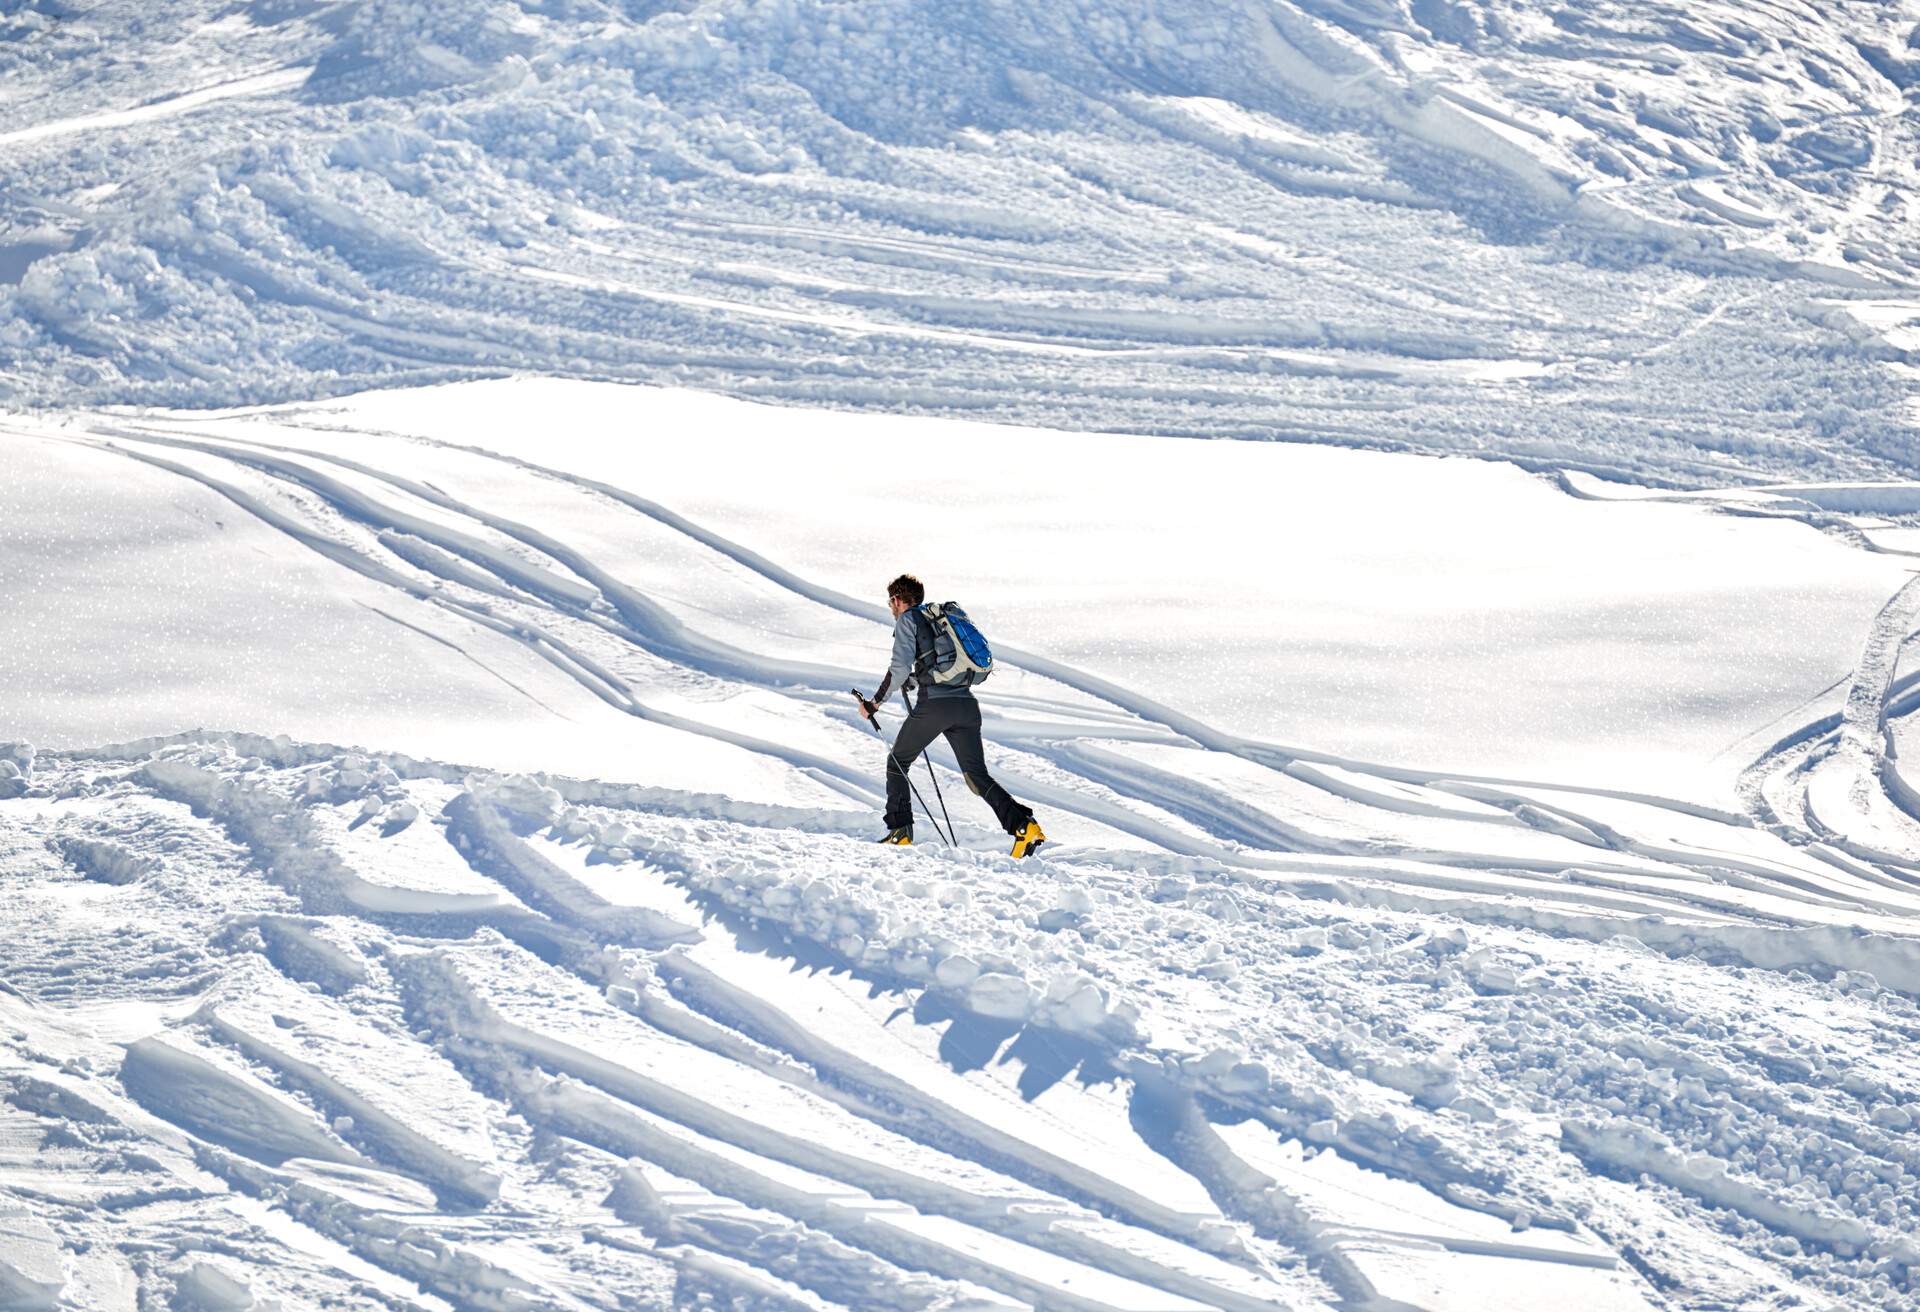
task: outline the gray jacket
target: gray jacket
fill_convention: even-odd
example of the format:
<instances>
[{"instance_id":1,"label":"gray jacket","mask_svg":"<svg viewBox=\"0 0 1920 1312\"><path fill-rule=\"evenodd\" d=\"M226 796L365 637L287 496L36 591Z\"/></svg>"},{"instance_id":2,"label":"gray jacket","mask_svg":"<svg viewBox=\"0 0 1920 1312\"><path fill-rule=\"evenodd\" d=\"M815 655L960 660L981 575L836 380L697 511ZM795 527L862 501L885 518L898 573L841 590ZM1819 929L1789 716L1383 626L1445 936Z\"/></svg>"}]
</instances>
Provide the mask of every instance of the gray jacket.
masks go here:
<instances>
[{"instance_id":1,"label":"gray jacket","mask_svg":"<svg viewBox=\"0 0 1920 1312\"><path fill-rule=\"evenodd\" d=\"M973 697L970 687L962 686L944 687L918 675L931 662L933 654L932 624L914 607L896 617L889 667L874 700L884 702L891 687L908 687L909 676L920 687L922 698Z\"/></svg>"}]
</instances>

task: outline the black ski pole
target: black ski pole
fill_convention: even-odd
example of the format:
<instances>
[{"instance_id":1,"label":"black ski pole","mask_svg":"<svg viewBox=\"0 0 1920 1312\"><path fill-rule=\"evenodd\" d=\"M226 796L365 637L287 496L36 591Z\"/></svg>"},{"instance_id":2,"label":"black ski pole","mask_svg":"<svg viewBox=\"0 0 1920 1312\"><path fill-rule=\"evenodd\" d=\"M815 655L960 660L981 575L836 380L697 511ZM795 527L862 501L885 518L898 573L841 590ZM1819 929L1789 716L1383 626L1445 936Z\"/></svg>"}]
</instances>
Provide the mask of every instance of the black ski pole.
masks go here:
<instances>
[{"instance_id":1,"label":"black ski pole","mask_svg":"<svg viewBox=\"0 0 1920 1312\"><path fill-rule=\"evenodd\" d=\"M923 756L936 797L940 804L942 815L945 821L949 846L958 846L952 837L953 831L950 815L944 805L944 799L938 784L937 777L929 755ZM907 691L903 685L900 694L911 712L911 704L908 700Z\"/></svg>"},{"instance_id":2,"label":"black ski pole","mask_svg":"<svg viewBox=\"0 0 1920 1312\"><path fill-rule=\"evenodd\" d=\"M909 774L900 764L889 744L888 749L889 759L906 780L914 798L926 814L930 823L948 846L953 846L952 842L933 819L931 808L925 807L924 800L913 783ZM884 739L884 735L878 725L876 716L872 714L865 714L866 719L876 734ZM861 705L864 713L867 706L871 704L856 688L852 692Z\"/></svg>"},{"instance_id":3,"label":"black ski pole","mask_svg":"<svg viewBox=\"0 0 1920 1312\"><path fill-rule=\"evenodd\" d=\"M953 836L953 830L950 815L945 807L943 797L929 756L923 758L926 764L933 787L940 805L947 831L948 846L957 846L957 842Z\"/></svg>"}]
</instances>

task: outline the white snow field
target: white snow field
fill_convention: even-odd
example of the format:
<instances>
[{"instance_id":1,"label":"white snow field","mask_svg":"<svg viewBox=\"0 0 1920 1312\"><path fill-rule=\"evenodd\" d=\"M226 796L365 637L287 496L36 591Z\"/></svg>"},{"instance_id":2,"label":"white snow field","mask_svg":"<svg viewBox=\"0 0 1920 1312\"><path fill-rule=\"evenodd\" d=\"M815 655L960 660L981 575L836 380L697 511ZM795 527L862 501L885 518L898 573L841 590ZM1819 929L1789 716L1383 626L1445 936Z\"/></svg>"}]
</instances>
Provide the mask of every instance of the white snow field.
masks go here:
<instances>
[{"instance_id":1,"label":"white snow field","mask_svg":"<svg viewBox=\"0 0 1920 1312\"><path fill-rule=\"evenodd\" d=\"M1800 491L1673 496L1427 456L1062 432L778 408L687 392L526 378L228 412L129 410L6 419L0 541L12 747L0 748L0 873L10 904L0 1024L0 1303L24 1307L1419 1309L1915 1308L1920 1256L1920 828L1899 748L1920 696L1900 657L1920 602L1907 557L1864 550L1882 512L1816 509ZM876 683L889 633L878 594L903 564L968 601L1007 663L981 691L995 774L1039 809L1054 845L1016 863L940 747L935 772L961 846L876 847L882 751L844 690ZM961 447L973 458L904 500L893 466Z\"/></svg>"},{"instance_id":2,"label":"white snow field","mask_svg":"<svg viewBox=\"0 0 1920 1312\"><path fill-rule=\"evenodd\" d=\"M709 1309L875 1312L1920 1312L1920 402L1920 3L1571 0L11 0L0 27L0 1310ZM1018 863L941 746L915 777L958 841L879 848L883 745L852 711L885 662L884 582L910 568L983 621L1001 664L981 693L990 764L1052 838Z\"/></svg>"}]
</instances>

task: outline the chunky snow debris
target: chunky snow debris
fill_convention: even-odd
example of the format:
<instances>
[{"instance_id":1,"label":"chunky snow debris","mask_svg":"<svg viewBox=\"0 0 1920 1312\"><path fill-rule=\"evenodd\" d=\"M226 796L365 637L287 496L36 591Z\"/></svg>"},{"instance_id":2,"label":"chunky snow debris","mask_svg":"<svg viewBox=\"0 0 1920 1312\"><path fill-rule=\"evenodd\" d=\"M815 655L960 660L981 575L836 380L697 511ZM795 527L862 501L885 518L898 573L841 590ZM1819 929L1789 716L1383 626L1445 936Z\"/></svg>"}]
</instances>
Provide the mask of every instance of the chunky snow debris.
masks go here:
<instances>
[{"instance_id":1,"label":"chunky snow debris","mask_svg":"<svg viewBox=\"0 0 1920 1312\"><path fill-rule=\"evenodd\" d=\"M1687 866L1639 858L1674 882L1660 912L1595 903L1437 893L1386 858L1310 875L1278 862L1107 848L1015 861L991 853L884 849L784 815L702 818L700 799L564 779L518 780L338 749L201 737L94 753L40 752L30 793L7 803L6 873L21 899L10 977L21 991L56 996L31 944L55 938L86 979L49 1004L2 996L20 1072L6 1084L11 1111L59 1146L46 1168L62 1179L10 1224L9 1280L51 1307L75 1267L63 1244L128 1253L139 1286L169 1282L182 1306L242 1306L319 1282L510 1306L598 1306L679 1280L782 1293L794 1305L1254 1309L1369 1297L1437 1311L1559 1292L1597 1309L1657 1307L1647 1273L1681 1306L1825 1296L1899 1304L1915 1254L1910 1132L1920 1092L1881 1036L1918 1021L1895 914L1861 948L1882 972L1767 958L1750 936L1802 933L1722 898L1691 902ZM173 797L195 802L151 875L103 885L36 840L86 823L126 835ZM339 775L358 771L436 820L387 832L327 824ZM497 898L363 901L427 855L423 833ZM199 955L157 962L113 927L131 914L198 938ZM237 1236L270 1214L303 1236L191 1258L208 1223ZM240 860L206 868L178 859L185 824L236 845ZM111 1191L147 1196L136 1246ZM119 1006L85 1027L59 1017L111 997ZM181 970L212 981L183 1006ZM214 893L240 911L196 918ZM1862 900L1892 891L1860 877Z\"/></svg>"},{"instance_id":2,"label":"chunky snow debris","mask_svg":"<svg viewBox=\"0 0 1920 1312\"><path fill-rule=\"evenodd\" d=\"M791 402L981 416L1056 426L1465 452L1713 486L1732 473L1855 479L1914 469L1914 418L1904 403L1917 247L1913 15L1892 2L1782 10L1746 0L1703 11L1606 1L1546 13L1504 1L1048 0L641 3L387 0L357 4L16 4L0 22L7 196L0 198L0 400L20 405L253 403L514 371L688 385Z\"/></svg>"}]
</instances>

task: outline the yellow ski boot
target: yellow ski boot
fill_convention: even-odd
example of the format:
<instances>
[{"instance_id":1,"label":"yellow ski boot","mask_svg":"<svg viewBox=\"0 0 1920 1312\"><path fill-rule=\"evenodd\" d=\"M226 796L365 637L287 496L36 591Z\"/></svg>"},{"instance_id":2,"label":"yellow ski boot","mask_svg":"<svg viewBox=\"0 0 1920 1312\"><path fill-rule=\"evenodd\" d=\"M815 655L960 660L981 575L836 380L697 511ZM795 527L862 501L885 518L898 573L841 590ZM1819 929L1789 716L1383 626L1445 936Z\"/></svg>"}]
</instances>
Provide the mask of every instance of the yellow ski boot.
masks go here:
<instances>
[{"instance_id":1,"label":"yellow ski boot","mask_svg":"<svg viewBox=\"0 0 1920 1312\"><path fill-rule=\"evenodd\" d=\"M912 845L912 830L909 825L892 829L878 841L882 844L908 846Z\"/></svg>"},{"instance_id":2,"label":"yellow ski boot","mask_svg":"<svg viewBox=\"0 0 1920 1312\"><path fill-rule=\"evenodd\" d=\"M1034 854L1047 839L1036 821L1030 819L1022 830L1015 834L1011 854L1014 858L1023 858Z\"/></svg>"}]
</instances>

